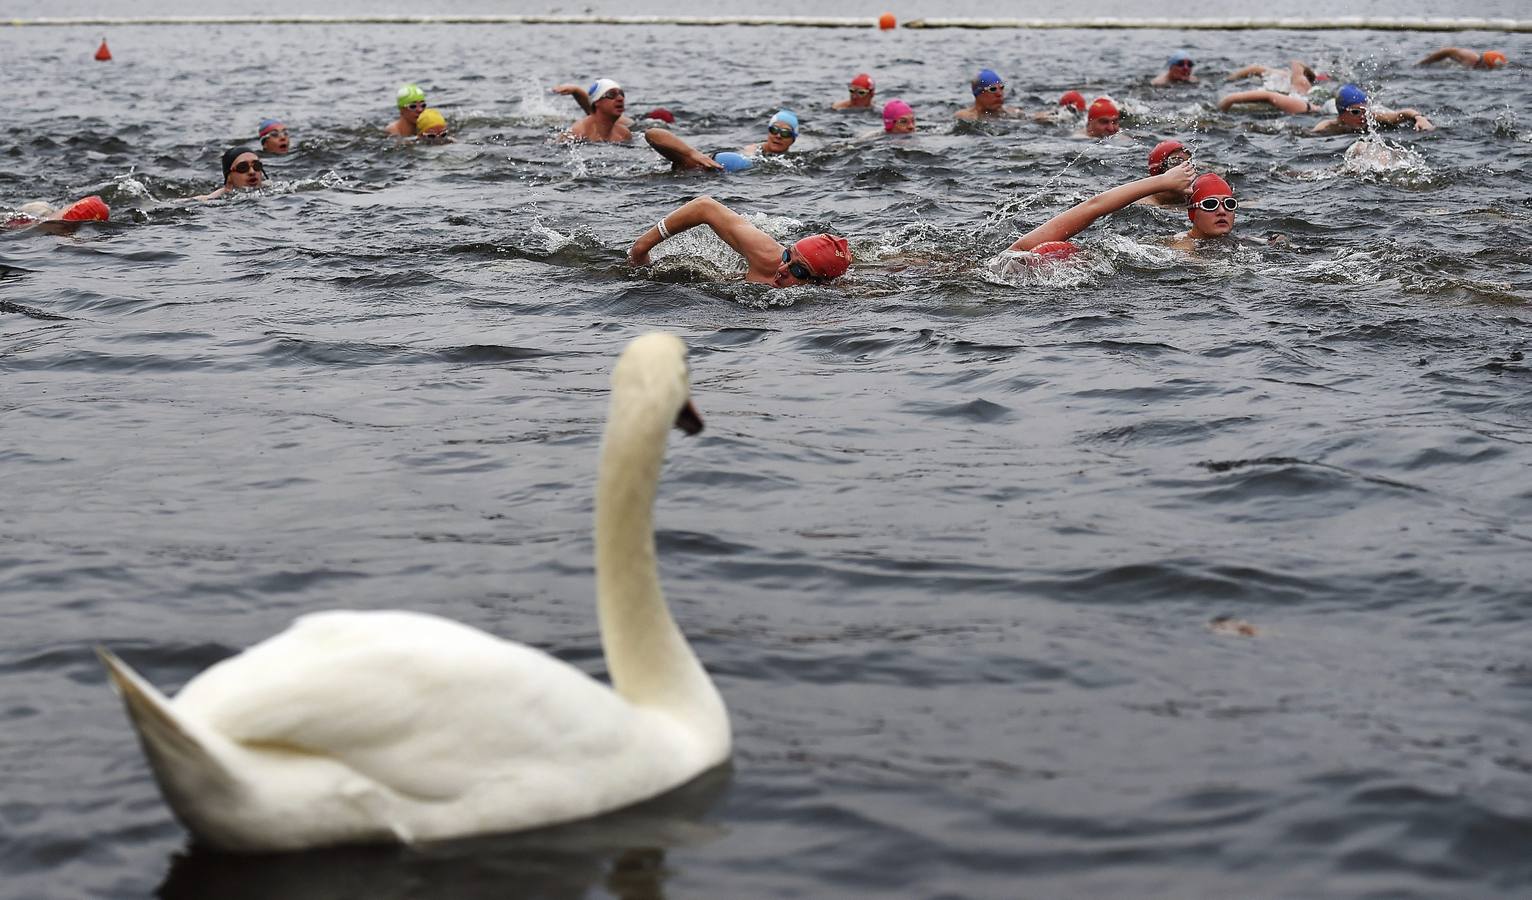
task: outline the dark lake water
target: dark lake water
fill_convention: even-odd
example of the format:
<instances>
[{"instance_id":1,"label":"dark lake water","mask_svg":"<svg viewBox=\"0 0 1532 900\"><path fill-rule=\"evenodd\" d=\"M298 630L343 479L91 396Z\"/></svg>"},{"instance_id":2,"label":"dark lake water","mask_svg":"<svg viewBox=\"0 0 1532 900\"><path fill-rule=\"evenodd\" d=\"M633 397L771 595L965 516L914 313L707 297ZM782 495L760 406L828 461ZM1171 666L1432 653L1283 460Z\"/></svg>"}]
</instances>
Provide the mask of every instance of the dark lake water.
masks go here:
<instances>
[{"instance_id":1,"label":"dark lake water","mask_svg":"<svg viewBox=\"0 0 1532 900\"><path fill-rule=\"evenodd\" d=\"M348 898L659 897L1497 897L1523 892L1532 877L1532 273L1530 70L1416 69L1414 59L1450 41L1532 58L1527 35L1342 32L877 32L737 28L282 26L112 29L113 63L89 63L98 28L0 29L11 115L0 141L0 209L101 193L114 221L68 234L0 234L0 897ZM662 571L672 606L729 704L736 736L733 767L642 808L563 829L408 849L379 847L245 860L192 850L162 801L91 646L106 643L167 691L308 611L396 607L434 612L534 645L600 674L588 529L608 370L626 340L659 327L685 337L706 433L672 445L658 506ZM1191 256L1164 247L1185 215L1134 208L1085 233L1086 263L1046 275L1004 275L985 263L1019 234L1090 194L1141 175L1147 148L1169 135L1187 139L1242 197L1237 244ZM739 283L723 246L688 234L656 275L630 273L624 251L657 216L709 192L787 240L827 229L848 235L859 264L837 285L774 291ZM631 109L673 108L681 135L709 149L759 140L771 110L796 108L805 128L792 159L733 176L670 175L648 149L557 145L574 105L545 88L604 74L623 81ZM1439 123L1348 163L1352 139L1304 136L1313 119L1217 113L1224 72L1299 54ZM1033 122L954 128L978 67L996 67L1033 111L1069 88L1114 95L1128 110L1121 139L1097 145ZM219 152L281 116L298 144L262 193L208 206L185 201L217 185ZM919 112L919 135L858 141L876 120L826 109L862 68ZM443 148L396 146L378 136L404 80L421 82L462 141ZM1146 81L1179 46L1198 60L1203 86L1155 91ZM10 15L101 13L100 6L24 3ZM1360 5L1361 12L1427 14L1424 4ZM1253 638L1209 627L1225 615L1254 625Z\"/></svg>"}]
</instances>

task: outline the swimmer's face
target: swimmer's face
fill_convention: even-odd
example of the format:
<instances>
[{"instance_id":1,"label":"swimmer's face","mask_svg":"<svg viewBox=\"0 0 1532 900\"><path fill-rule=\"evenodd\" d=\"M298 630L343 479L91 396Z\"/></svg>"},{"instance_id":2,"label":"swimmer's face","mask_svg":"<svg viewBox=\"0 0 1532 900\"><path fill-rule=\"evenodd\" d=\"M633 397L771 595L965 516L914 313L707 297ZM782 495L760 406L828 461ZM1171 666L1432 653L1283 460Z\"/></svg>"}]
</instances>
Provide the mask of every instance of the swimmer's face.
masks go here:
<instances>
[{"instance_id":1,"label":"swimmer's face","mask_svg":"<svg viewBox=\"0 0 1532 900\"><path fill-rule=\"evenodd\" d=\"M1235 210L1228 208L1231 202L1237 206L1237 202L1231 195L1205 197L1191 208L1191 219L1193 227L1204 236L1222 236L1231 232L1235 224ZM1209 204L1215 208L1211 210L1206 209Z\"/></svg>"},{"instance_id":2,"label":"swimmer's face","mask_svg":"<svg viewBox=\"0 0 1532 900\"><path fill-rule=\"evenodd\" d=\"M1120 128L1120 116L1112 115L1089 119L1087 126L1087 134L1092 137L1108 137L1117 133Z\"/></svg>"},{"instance_id":3,"label":"swimmer's face","mask_svg":"<svg viewBox=\"0 0 1532 900\"><path fill-rule=\"evenodd\" d=\"M796 139L796 134L792 128L784 123L773 122L769 125L767 138L762 147L762 152L769 154L780 154L788 151Z\"/></svg>"},{"instance_id":4,"label":"swimmer's face","mask_svg":"<svg viewBox=\"0 0 1532 900\"><path fill-rule=\"evenodd\" d=\"M1367 124L1366 117L1367 107L1363 104L1358 104L1339 111L1337 115L1337 120L1340 125L1350 130L1357 131L1365 129Z\"/></svg>"},{"instance_id":5,"label":"swimmer's face","mask_svg":"<svg viewBox=\"0 0 1532 900\"><path fill-rule=\"evenodd\" d=\"M226 183L230 187L245 189L256 188L260 187L264 180L264 166L256 153L249 152L238 155L231 166Z\"/></svg>"},{"instance_id":6,"label":"swimmer's face","mask_svg":"<svg viewBox=\"0 0 1532 900\"><path fill-rule=\"evenodd\" d=\"M594 101L593 108L598 111L619 117L623 114L625 107L625 91L620 88L612 88L607 91L599 98Z\"/></svg>"},{"instance_id":7,"label":"swimmer's face","mask_svg":"<svg viewBox=\"0 0 1532 900\"><path fill-rule=\"evenodd\" d=\"M820 283L812 268L802 257L794 246L784 251L782 259L773 281L774 286L785 287L809 283Z\"/></svg>"},{"instance_id":8,"label":"swimmer's face","mask_svg":"<svg viewBox=\"0 0 1532 900\"><path fill-rule=\"evenodd\" d=\"M1186 81L1191 78L1193 71L1194 63L1190 60L1180 60L1170 66L1168 70L1169 80L1176 81Z\"/></svg>"},{"instance_id":9,"label":"swimmer's face","mask_svg":"<svg viewBox=\"0 0 1532 900\"><path fill-rule=\"evenodd\" d=\"M417 139L419 143L428 144L442 144L448 142L448 133L445 126L437 126L418 135Z\"/></svg>"},{"instance_id":10,"label":"swimmer's face","mask_svg":"<svg viewBox=\"0 0 1532 900\"><path fill-rule=\"evenodd\" d=\"M290 140L288 130L284 127L267 133L261 140L263 152L268 154L279 155L288 153L290 149Z\"/></svg>"},{"instance_id":11,"label":"swimmer's face","mask_svg":"<svg viewBox=\"0 0 1532 900\"><path fill-rule=\"evenodd\" d=\"M852 104L860 106L866 106L871 105L874 89L855 84L851 84L848 89L849 91L849 99Z\"/></svg>"},{"instance_id":12,"label":"swimmer's face","mask_svg":"<svg viewBox=\"0 0 1532 900\"><path fill-rule=\"evenodd\" d=\"M1000 108L1004 105L1005 93L1005 85L998 82L980 87L976 87L975 106L981 110L995 110Z\"/></svg>"},{"instance_id":13,"label":"swimmer's face","mask_svg":"<svg viewBox=\"0 0 1532 900\"><path fill-rule=\"evenodd\" d=\"M419 116L427 107L426 101L420 100L399 108L402 120L413 126Z\"/></svg>"},{"instance_id":14,"label":"swimmer's face","mask_svg":"<svg viewBox=\"0 0 1532 900\"><path fill-rule=\"evenodd\" d=\"M908 113L895 119L888 133L897 134L907 134L915 132L916 128L916 116L912 113Z\"/></svg>"}]
</instances>

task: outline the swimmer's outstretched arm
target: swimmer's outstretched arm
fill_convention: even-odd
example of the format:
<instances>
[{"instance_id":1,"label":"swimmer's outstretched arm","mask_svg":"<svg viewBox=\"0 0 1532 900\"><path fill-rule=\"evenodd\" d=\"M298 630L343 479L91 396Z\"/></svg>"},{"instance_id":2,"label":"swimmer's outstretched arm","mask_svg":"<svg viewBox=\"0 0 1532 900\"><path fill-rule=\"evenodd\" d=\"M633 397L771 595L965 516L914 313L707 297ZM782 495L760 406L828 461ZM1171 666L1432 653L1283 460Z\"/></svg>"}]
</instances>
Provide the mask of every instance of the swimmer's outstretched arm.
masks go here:
<instances>
[{"instance_id":1,"label":"swimmer's outstretched arm","mask_svg":"<svg viewBox=\"0 0 1532 900\"><path fill-rule=\"evenodd\" d=\"M1472 67L1477 64L1481 54L1469 49L1454 47L1447 47L1435 51L1419 61L1418 65L1428 65L1449 58L1466 66Z\"/></svg>"},{"instance_id":2,"label":"swimmer's outstretched arm","mask_svg":"<svg viewBox=\"0 0 1532 900\"><path fill-rule=\"evenodd\" d=\"M1413 108L1406 108L1387 112L1374 112L1375 118L1381 124L1398 126L1410 121L1416 131L1428 131L1433 130L1437 127L1425 116Z\"/></svg>"},{"instance_id":3,"label":"swimmer's outstretched arm","mask_svg":"<svg viewBox=\"0 0 1532 900\"><path fill-rule=\"evenodd\" d=\"M1253 76L1264 75L1268 68L1259 64L1252 64L1239 69L1226 76L1225 81L1230 82L1239 80Z\"/></svg>"},{"instance_id":4,"label":"swimmer's outstretched arm","mask_svg":"<svg viewBox=\"0 0 1532 900\"><path fill-rule=\"evenodd\" d=\"M709 196L701 196L692 200L660 219L658 224L642 234L631 247L628 256L631 266L644 266L650 263L649 252L667 237L700 225L707 225L747 261L753 270L774 263L782 252L782 246L739 214Z\"/></svg>"},{"instance_id":5,"label":"swimmer's outstretched arm","mask_svg":"<svg viewBox=\"0 0 1532 900\"><path fill-rule=\"evenodd\" d=\"M573 96L583 111L588 115L592 112L593 105L586 90L574 84L563 84L555 86L551 89L553 93L557 94Z\"/></svg>"},{"instance_id":6,"label":"swimmer's outstretched arm","mask_svg":"<svg viewBox=\"0 0 1532 900\"><path fill-rule=\"evenodd\" d=\"M723 166L715 160L695 149L678 136L665 129L656 128L645 131L645 139L652 148L678 169L709 169L722 170Z\"/></svg>"},{"instance_id":7,"label":"swimmer's outstretched arm","mask_svg":"<svg viewBox=\"0 0 1532 900\"><path fill-rule=\"evenodd\" d=\"M1111 189L1093 197L1059 214L1014 242L1009 249L1015 251L1028 251L1043 243L1067 240L1082 231L1103 215L1110 214L1156 193L1174 191L1188 192L1196 170L1189 160L1160 175L1147 177Z\"/></svg>"}]
</instances>

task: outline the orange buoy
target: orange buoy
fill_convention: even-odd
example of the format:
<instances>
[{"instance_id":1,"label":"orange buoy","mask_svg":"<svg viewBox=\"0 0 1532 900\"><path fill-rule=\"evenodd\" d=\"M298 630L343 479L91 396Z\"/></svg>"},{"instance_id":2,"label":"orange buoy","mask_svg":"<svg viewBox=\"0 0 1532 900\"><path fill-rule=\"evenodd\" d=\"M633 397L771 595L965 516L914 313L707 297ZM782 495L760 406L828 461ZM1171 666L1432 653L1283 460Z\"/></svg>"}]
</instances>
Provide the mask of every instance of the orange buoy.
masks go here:
<instances>
[{"instance_id":1,"label":"orange buoy","mask_svg":"<svg viewBox=\"0 0 1532 900\"><path fill-rule=\"evenodd\" d=\"M895 28L897 23L895 16L891 13L883 13L878 20L878 25L881 30L890 30Z\"/></svg>"},{"instance_id":2,"label":"orange buoy","mask_svg":"<svg viewBox=\"0 0 1532 900\"><path fill-rule=\"evenodd\" d=\"M94 59L98 61L109 61L113 58L104 36L100 45L94 55Z\"/></svg>"}]
</instances>

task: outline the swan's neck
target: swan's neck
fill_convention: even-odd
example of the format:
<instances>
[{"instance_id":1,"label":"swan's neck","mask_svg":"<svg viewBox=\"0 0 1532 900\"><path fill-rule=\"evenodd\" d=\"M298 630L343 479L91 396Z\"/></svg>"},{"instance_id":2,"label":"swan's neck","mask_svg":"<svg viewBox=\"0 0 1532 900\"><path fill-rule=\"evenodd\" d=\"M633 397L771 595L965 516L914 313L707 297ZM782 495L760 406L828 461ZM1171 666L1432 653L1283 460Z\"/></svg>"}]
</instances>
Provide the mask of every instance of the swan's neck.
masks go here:
<instances>
[{"instance_id":1,"label":"swan's neck","mask_svg":"<svg viewBox=\"0 0 1532 900\"><path fill-rule=\"evenodd\" d=\"M596 498L596 564L598 604L603 646L614 690L634 705L663 709L710 733L721 727L727 742L727 722L721 698L669 613L658 579L653 528L653 506L670 422L627 405L614 403L603 446Z\"/></svg>"}]
</instances>

